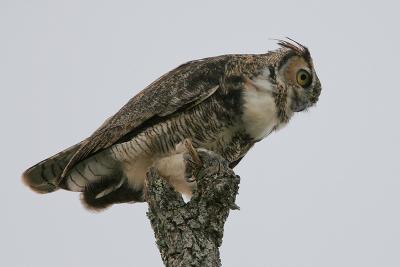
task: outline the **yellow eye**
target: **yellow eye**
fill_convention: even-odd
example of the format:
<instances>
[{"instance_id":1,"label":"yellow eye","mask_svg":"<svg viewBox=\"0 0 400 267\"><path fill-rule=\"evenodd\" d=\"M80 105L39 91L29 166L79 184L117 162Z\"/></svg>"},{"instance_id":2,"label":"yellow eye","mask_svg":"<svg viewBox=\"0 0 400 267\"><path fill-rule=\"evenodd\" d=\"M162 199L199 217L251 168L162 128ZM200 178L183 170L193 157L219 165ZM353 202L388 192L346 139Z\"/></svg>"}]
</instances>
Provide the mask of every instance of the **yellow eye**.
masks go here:
<instances>
[{"instance_id":1,"label":"yellow eye","mask_svg":"<svg viewBox=\"0 0 400 267\"><path fill-rule=\"evenodd\" d=\"M309 86L310 85L312 81L311 76L309 72L303 69L300 69L297 73L296 77L297 81L298 84L304 88Z\"/></svg>"}]
</instances>

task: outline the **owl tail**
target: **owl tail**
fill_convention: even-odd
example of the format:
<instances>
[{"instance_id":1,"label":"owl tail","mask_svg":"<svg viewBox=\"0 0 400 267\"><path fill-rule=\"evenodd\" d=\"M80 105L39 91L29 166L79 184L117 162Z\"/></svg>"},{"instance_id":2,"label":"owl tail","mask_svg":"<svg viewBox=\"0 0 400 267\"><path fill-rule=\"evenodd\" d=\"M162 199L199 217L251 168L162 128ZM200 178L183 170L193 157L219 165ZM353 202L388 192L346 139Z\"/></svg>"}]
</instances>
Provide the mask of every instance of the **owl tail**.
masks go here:
<instances>
[{"instance_id":1,"label":"owl tail","mask_svg":"<svg viewBox=\"0 0 400 267\"><path fill-rule=\"evenodd\" d=\"M23 173L22 178L23 182L33 190L39 193L47 193L52 192L58 189L57 181L60 177L64 169L72 157L80 147L80 143L75 145L62 151L51 157L40 162L28 169Z\"/></svg>"}]
</instances>

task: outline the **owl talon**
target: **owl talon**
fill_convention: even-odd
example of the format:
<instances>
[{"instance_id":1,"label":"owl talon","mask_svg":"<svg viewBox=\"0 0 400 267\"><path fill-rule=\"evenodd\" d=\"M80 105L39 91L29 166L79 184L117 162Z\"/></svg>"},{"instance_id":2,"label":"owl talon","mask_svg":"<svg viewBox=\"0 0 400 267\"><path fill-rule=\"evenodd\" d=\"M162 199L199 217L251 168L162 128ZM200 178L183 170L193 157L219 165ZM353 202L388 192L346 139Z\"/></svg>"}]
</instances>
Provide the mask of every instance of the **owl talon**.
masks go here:
<instances>
[{"instance_id":1,"label":"owl talon","mask_svg":"<svg viewBox=\"0 0 400 267\"><path fill-rule=\"evenodd\" d=\"M185 165L185 178L188 183L192 183L196 181L196 175L198 171L202 166L203 164L196 150L193 146L191 141L187 139L187 140L184 141L185 148L186 146L187 151L184 155Z\"/></svg>"},{"instance_id":2,"label":"owl talon","mask_svg":"<svg viewBox=\"0 0 400 267\"><path fill-rule=\"evenodd\" d=\"M184 174L185 180L189 183L193 182L197 179L194 176L194 172L197 166L196 162L192 159L192 157L189 153L185 153L183 156L185 164L185 169Z\"/></svg>"},{"instance_id":3,"label":"owl talon","mask_svg":"<svg viewBox=\"0 0 400 267\"><path fill-rule=\"evenodd\" d=\"M188 139L187 138L184 142L185 145L187 150L188 150L189 155L190 155L192 160L190 161L194 164L197 165L197 168L200 168L203 164L196 150L193 146L192 142Z\"/></svg>"}]
</instances>

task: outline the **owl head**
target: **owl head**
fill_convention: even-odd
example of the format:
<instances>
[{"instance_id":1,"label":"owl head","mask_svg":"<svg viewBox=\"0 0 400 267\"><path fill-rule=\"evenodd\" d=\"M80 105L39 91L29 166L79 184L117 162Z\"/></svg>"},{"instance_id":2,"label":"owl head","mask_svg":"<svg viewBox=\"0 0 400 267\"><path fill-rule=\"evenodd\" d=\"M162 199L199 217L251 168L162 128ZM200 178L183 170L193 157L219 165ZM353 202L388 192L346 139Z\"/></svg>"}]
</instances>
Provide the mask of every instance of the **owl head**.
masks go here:
<instances>
[{"instance_id":1,"label":"owl head","mask_svg":"<svg viewBox=\"0 0 400 267\"><path fill-rule=\"evenodd\" d=\"M321 90L321 84L315 71L309 50L304 46L293 40L288 37L288 41L279 40L278 44L282 47L273 53L273 62L272 69L276 75L275 82L279 88L284 88L287 93L289 108L294 112L300 112L314 105L318 100Z\"/></svg>"}]
</instances>

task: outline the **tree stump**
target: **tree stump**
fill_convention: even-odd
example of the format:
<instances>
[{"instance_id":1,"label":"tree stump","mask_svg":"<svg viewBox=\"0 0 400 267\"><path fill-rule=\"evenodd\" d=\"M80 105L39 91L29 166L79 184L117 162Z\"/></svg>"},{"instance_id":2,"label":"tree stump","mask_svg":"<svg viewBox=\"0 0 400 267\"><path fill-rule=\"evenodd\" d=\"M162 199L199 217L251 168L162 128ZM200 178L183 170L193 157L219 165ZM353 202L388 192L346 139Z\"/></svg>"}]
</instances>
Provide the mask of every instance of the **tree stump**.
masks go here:
<instances>
[{"instance_id":1,"label":"tree stump","mask_svg":"<svg viewBox=\"0 0 400 267\"><path fill-rule=\"evenodd\" d=\"M219 248L222 243L224 225L231 209L238 209L234 201L238 192L240 178L229 167L227 161L215 153L207 150L198 150L191 158L201 159L201 165L197 165L197 174L195 175L197 187L190 201L185 203L180 193L176 192L168 182L160 176L155 168L151 168L147 174L145 194L149 207L147 214L155 234L156 241L164 264L169 267L192 266L221 266Z\"/></svg>"}]
</instances>

